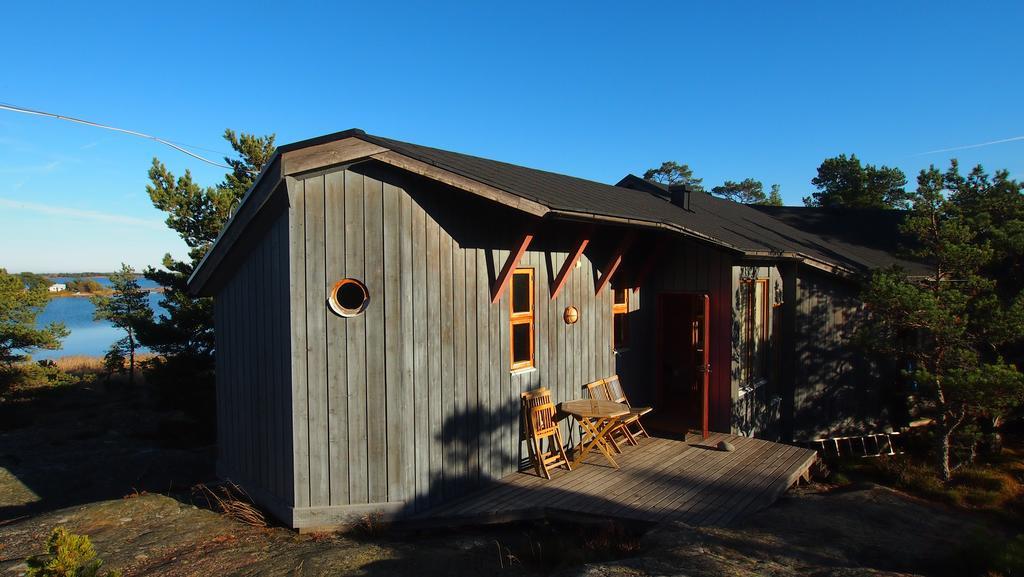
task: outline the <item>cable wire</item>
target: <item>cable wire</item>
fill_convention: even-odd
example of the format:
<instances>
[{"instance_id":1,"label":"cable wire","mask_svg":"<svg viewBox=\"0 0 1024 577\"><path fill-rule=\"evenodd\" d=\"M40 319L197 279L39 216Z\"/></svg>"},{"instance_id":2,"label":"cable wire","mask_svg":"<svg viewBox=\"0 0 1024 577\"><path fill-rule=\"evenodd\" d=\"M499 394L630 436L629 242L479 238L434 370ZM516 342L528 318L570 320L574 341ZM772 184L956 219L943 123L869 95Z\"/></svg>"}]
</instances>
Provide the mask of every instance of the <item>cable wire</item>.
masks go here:
<instances>
[{"instance_id":1,"label":"cable wire","mask_svg":"<svg viewBox=\"0 0 1024 577\"><path fill-rule=\"evenodd\" d=\"M0 102L0 109L32 115L42 116L81 124L98 128L120 132L152 140L170 147L203 162L225 169L234 170L234 167L216 162L199 155L175 143L158 137L135 131L107 125L78 118L6 104Z\"/></svg>"}]
</instances>

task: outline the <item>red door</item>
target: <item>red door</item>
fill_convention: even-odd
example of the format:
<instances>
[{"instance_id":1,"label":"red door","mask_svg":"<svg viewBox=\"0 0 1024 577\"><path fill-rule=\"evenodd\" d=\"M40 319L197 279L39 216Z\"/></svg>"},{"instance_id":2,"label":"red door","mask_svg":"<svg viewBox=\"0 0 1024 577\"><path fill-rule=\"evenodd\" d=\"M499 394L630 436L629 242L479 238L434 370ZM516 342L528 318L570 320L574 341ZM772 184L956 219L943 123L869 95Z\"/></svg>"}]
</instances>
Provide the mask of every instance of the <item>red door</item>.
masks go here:
<instances>
[{"instance_id":1,"label":"red door","mask_svg":"<svg viewBox=\"0 0 1024 577\"><path fill-rule=\"evenodd\" d=\"M709 331L710 303L709 296L704 294L661 294L659 298L657 349L657 422L666 430L677 432L699 430L706 439L709 433L708 414L710 369L709 352L710 335Z\"/></svg>"},{"instance_id":2,"label":"red door","mask_svg":"<svg viewBox=\"0 0 1024 577\"><path fill-rule=\"evenodd\" d=\"M701 334L701 348L700 370L702 379L701 388L701 429L703 438L707 438L709 434L709 395L710 373L711 372L709 351L710 335L709 327L710 309L710 299L708 295L701 295L702 312L698 328Z\"/></svg>"}]
</instances>

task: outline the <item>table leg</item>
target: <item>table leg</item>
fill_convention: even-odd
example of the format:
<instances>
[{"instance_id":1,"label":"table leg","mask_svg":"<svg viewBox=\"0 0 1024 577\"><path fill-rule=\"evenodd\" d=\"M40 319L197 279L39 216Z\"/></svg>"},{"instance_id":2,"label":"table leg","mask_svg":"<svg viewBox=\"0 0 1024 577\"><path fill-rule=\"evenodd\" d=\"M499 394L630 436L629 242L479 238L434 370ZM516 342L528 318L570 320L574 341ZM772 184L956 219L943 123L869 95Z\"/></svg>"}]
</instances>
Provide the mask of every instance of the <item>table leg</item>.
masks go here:
<instances>
[{"instance_id":1,"label":"table leg","mask_svg":"<svg viewBox=\"0 0 1024 577\"><path fill-rule=\"evenodd\" d=\"M612 455L613 442L610 438L609 433L615 428L618 423L618 419L606 419L603 426L598 432L598 447L610 463L617 469L620 468Z\"/></svg>"},{"instance_id":2,"label":"table leg","mask_svg":"<svg viewBox=\"0 0 1024 577\"><path fill-rule=\"evenodd\" d=\"M575 417L580 426L583 431L583 435L581 435L580 443L579 447L575 450L576 455L574 456L573 465L579 464L590 450L597 432L588 418L580 417Z\"/></svg>"},{"instance_id":3,"label":"table leg","mask_svg":"<svg viewBox=\"0 0 1024 577\"><path fill-rule=\"evenodd\" d=\"M574 459L573 465L576 465L582 461L590 450L595 446L615 468L619 468L610 451L607 439L607 435L614 427L617 423L617 419L601 419L593 421L585 418L577 418L578 421L585 432L585 436L581 441L580 449Z\"/></svg>"}]
</instances>

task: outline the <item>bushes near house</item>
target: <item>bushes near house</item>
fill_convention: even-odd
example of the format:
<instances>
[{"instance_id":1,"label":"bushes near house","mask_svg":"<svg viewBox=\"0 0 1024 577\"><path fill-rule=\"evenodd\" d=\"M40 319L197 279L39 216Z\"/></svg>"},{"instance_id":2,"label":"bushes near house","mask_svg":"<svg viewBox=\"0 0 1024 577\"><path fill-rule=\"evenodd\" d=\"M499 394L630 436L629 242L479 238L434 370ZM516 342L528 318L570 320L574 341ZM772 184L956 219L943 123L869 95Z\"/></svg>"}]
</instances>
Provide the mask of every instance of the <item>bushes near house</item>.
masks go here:
<instances>
[{"instance_id":1,"label":"bushes near house","mask_svg":"<svg viewBox=\"0 0 1024 577\"><path fill-rule=\"evenodd\" d=\"M1008 460L1001 462L981 462L956 470L948 484L942 481L931 464L907 455L890 457L843 459L832 463L829 481L840 486L857 481L870 481L889 486L928 499L959 507L985 510L1002 515L1017 517L1024 515L1024 463L1018 460Z\"/></svg>"},{"instance_id":2,"label":"bushes near house","mask_svg":"<svg viewBox=\"0 0 1024 577\"><path fill-rule=\"evenodd\" d=\"M1012 577L1024 574L1024 534L1017 535L1014 539L1003 539L986 530L966 536L962 546L946 560L946 569L950 575L995 577L999 576Z\"/></svg>"},{"instance_id":3,"label":"bushes near house","mask_svg":"<svg viewBox=\"0 0 1024 577\"><path fill-rule=\"evenodd\" d=\"M871 481L957 508L982 513L994 522L991 530L976 534L966 535L960 548L953 552L942 562L950 575L977 576L1008 576L1024 575L1024 534L1018 534L1019 527L1024 526L1024 439L1007 437L1001 453L979 457L974 463L957 468L948 482L943 482L932 460L919 451L904 455L874 458L852 457L830 461L828 481L839 486L859 481ZM1010 528L1003 531L997 530L998 525Z\"/></svg>"},{"instance_id":4,"label":"bushes near house","mask_svg":"<svg viewBox=\"0 0 1024 577\"><path fill-rule=\"evenodd\" d=\"M17 363L6 366L0 366L0 393L11 390L69 385L77 382L79 378L63 370L52 361L42 361L38 362L31 362Z\"/></svg>"}]
</instances>

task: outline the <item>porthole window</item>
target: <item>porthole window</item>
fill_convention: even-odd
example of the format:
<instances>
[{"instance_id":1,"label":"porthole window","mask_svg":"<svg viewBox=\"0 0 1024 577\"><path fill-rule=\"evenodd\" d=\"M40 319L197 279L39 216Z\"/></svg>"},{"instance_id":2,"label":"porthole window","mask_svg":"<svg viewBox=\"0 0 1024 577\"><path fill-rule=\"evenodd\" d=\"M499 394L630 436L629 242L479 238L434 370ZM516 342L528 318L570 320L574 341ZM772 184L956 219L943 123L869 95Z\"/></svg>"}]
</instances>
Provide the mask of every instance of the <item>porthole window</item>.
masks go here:
<instances>
[{"instance_id":1,"label":"porthole window","mask_svg":"<svg viewBox=\"0 0 1024 577\"><path fill-rule=\"evenodd\" d=\"M329 306L333 312L344 317L354 317L364 312L369 303L369 294L365 285L357 279L346 278L337 282L331 290L328 301Z\"/></svg>"}]
</instances>

